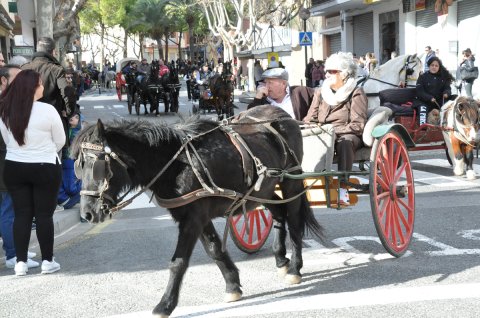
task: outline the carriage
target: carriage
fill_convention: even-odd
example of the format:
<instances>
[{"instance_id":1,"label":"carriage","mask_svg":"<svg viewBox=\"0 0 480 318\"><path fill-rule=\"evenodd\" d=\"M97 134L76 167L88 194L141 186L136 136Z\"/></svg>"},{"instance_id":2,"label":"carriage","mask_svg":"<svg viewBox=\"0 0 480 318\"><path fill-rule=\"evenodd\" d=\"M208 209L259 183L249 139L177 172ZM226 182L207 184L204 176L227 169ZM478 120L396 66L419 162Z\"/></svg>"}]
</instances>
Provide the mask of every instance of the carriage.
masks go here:
<instances>
[{"instance_id":1,"label":"carriage","mask_svg":"<svg viewBox=\"0 0 480 318\"><path fill-rule=\"evenodd\" d=\"M229 229L238 248L251 253L262 247L271 229L274 229L273 249L277 270L283 274L286 284L297 284L301 282L302 254L302 238L307 229L318 238L323 238L323 229L314 216L310 206L322 206L341 209L339 193L339 178L346 181L349 190L351 206L357 203L359 194L369 194L374 223L382 244L391 255L398 257L406 252L413 234L415 214L415 191L413 174L408 151L416 146L409 131L399 123L388 123L389 108L377 107L371 110L363 136L366 147L354 153L359 166L358 171L331 171L330 166L334 162L332 129L324 126L308 126L301 132L298 123L278 107L266 105L251 108L231 121L214 121L192 117L182 124L163 126L145 121L115 122L105 125L99 120L97 124L86 128L79 134L72 147L72 154L75 158L75 172L82 181L82 216L90 222L101 222L131 202L146 189L150 189L158 204L168 209L179 228L177 244L170 266L170 279L163 297L153 312L163 317L169 317L178 301L180 286L197 240L201 241L207 253L219 267L226 284L226 302L235 301L243 298L238 270L224 248ZM308 163L312 170L303 169L302 135L308 139L327 144L326 151ZM211 219L222 216L228 217L222 242ZM291 257L286 256L287 224L292 250ZM128 200L122 192L143 188ZM260 203L266 207L254 209ZM315 148L306 144L307 151ZM359 182L367 176L368 182Z\"/></svg>"},{"instance_id":2,"label":"carriage","mask_svg":"<svg viewBox=\"0 0 480 318\"><path fill-rule=\"evenodd\" d=\"M194 82L192 95L194 103L198 100L198 105L192 104L192 114L200 112L204 114L208 111L209 112L216 111L219 119L228 118L234 115L234 95L233 76L231 70L231 62L225 62L223 65L223 69L221 74L216 74L208 79L208 83L201 85Z\"/></svg>"},{"instance_id":3,"label":"carriage","mask_svg":"<svg viewBox=\"0 0 480 318\"><path fill-rule=\"evenodd\" d=\"M121 100L122 92L126 90L127 96L127 106L130 115L132 113L132 109L134 104L134 95L136 91L136 83L134 74L122 74L123 68L129 63L133 61L137 62L138 65L141 62L136 58L132 58L128 57L118 61L116 64L116 87L117 93L119 100ZM139 108L136 113L139 114Z\"/></svg>"}]
</instances>

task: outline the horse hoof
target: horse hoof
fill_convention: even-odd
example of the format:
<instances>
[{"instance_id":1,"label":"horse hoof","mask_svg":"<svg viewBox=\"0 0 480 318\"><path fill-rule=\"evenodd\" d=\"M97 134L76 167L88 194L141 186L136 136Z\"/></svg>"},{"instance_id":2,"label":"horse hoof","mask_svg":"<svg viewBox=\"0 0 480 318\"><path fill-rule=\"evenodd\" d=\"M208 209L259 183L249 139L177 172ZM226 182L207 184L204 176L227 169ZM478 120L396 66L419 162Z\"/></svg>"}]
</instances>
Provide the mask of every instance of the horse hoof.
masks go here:
<instances>
[{"instance_id":1,"label":"horse hoof","mask_svg":"<svg viewBox=\"0 0 480 318\"><path fill-rule=\"evenodd\" d=\"M455 176L460 176L464 174L464 170L460 168L455 168L454 171L453 170Z\"/></svg>"},{"instance_id":2,"label":"horse hoof","mask_svg":"<svg viewBox=\"0 0 480 318\"><path fill-rule=\"evenodd\" d=\"M234 292L232 293L227 293L224 298L225 302L234 302L240 300L242 297L242 293L240 292Z\"/></svg>"},{"instance_id":3,"label":"horse hoof","mask_svg":"<svg viewBox=\"0 0 480 318\"><path fill-rule=\"evenodd\" d=\"M285 282L290 285L292 285L299 284L301 281L301 277L302 276L298 275L287 274L285 277Z\"/></svg>"},{"instance_id":4,"label":"horse hoof","mask_svg":"<svg viewBox=\"0 0 480 318\"><path fill-rule=\"evenodd\" d=\"M476 179L476 174L474 170L467 170L466 175L467 179L472 180Z\"/></svg>"},{"instance_id":5,"label":"horse hoof","mask_svg":"<svg viewBox=\"0 0 480 318\"><path fill-rule=\"evenodd\" d=\"M286 276L287 275L288 267L286 264L285 266L278 268L277 267L277 272L278 276L282 278Z\"/></svg>"}]
</instances>

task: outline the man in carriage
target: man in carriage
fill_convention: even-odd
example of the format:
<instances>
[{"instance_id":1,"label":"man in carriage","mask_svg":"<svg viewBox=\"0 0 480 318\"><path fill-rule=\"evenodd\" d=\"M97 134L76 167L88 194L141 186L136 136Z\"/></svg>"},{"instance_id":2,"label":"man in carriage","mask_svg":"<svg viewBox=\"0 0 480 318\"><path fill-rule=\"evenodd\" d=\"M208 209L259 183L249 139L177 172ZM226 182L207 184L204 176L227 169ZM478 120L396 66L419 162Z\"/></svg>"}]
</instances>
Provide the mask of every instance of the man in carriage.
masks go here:
<instances>
[{"instance_id":1,"label":"man in carriage","mask_svg":"<svg viewBox=\"0 0 480 318\"><path fill-rule=\"evenodd\" d=\"M315 90L313 88L301 86L289 86L288 81L288 72L284 69L279 67L267 69L262 75L262 78L265 83L265 86L260 85L257 89L256 95L253 101L246 107L249 109L256 106L267 104L271 104L282 108L292 117L298 120L302 120L306 116L314 95Z\"/></svg>"},{"instance_id":2,"label":"man in carriage","mask_svg":"<svg viewBox=\"0 0 480 318\"><path fill-rule=\"evenodd\" d=\"M137 68L138 75L137 76L136 80L138 84L141 84L143 79L150 73L150 66L146 58L143 58L140 65Z\"/></svg>"}]
</instances>

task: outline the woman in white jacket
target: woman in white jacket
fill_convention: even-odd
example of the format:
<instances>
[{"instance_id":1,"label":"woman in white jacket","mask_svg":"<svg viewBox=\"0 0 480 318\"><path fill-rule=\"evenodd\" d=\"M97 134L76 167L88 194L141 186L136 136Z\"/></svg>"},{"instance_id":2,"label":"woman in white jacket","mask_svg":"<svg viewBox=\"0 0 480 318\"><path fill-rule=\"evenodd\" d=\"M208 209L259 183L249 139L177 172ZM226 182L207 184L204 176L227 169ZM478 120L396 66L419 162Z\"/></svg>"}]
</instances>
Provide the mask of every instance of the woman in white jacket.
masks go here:
<instances>
[{"instance_id":1,"label":"woman in white jacket","mask_svg":"<svg viewBox=\"0 0 480 318\"><path fill-rule=\"evenodd\" d=\"M12 197L15 214L14 227L14 239L17 256L17 263L15 267L15 275L20 276L26 275L28 268L26 262L33 217L36 219L36 231L42 255L42 274L57 272L61 267L54 259L53 255L54 235L53 215L56 205L56 201L61 181L61 162L57 153L63 147L66 139L62 122L58 113L52 105L37 101L43 96L43 85L39 74L32 70L22 70L14 80L0 96L0 130L7 148L5 160L4 181Z\"/></svg>"}]
</instances>

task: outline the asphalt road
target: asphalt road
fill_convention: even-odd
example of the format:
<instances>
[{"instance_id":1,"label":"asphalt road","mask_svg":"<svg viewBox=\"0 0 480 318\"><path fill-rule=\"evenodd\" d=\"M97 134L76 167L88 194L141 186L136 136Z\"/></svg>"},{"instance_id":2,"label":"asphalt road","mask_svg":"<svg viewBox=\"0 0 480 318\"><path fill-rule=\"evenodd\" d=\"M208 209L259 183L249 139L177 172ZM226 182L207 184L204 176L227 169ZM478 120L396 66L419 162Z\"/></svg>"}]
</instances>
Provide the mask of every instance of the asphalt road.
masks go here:
<instances>
[{"instance_id":1,"label":"asphalt road","mask_svg":"<svg viewBox=\"0 0 480 318\"><path fill-rule=\"evenodd\" d=\"M219 270L206 255L201 244L197 244L182 286L179 305L171 317L442 317L480 317L480 223L478 211L480 180L469 181L462 177L454 177L442 151L411 153L415 178L416 202L415 234L407 254L397 259L389 255L380 243L372 220L369 197L363 195L356 206L341 211L315 208L315 217L326 228L327 236L325 242L309 237L305 238L303 280L300 285L288 286L277 275L270 249L271 238L257 254L248 255L240 251L229 238L227 248L239 269L244 295L241 301L228 304L223 302L225 286ZM160 300L168 280L168 265L174 250L178 231L176 226L165 209L154 206L146 195L142 195L130 206L116 215L113 219L99 225L82 224L56 238L55 256L63 269L53 275L41 275L39 269L31 269L28 275L20 278L13 275L13 271L0 265L0 317L149 317L152 309ZM117 101L114 91L84 96L80 101L87 122L117 118L137 119L137 115L129 115L125 103ZM188 116L191 106L182 91L180 113ZM177 115L143 116L149 120L178 121ZM219 233L223 233L225 221L220 219L214 221ZM476 172L480 175L480 165L475 165Z\"/></svg>"}]
</instances>

